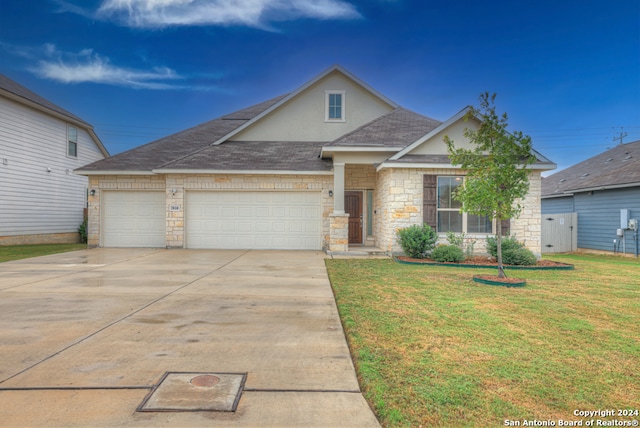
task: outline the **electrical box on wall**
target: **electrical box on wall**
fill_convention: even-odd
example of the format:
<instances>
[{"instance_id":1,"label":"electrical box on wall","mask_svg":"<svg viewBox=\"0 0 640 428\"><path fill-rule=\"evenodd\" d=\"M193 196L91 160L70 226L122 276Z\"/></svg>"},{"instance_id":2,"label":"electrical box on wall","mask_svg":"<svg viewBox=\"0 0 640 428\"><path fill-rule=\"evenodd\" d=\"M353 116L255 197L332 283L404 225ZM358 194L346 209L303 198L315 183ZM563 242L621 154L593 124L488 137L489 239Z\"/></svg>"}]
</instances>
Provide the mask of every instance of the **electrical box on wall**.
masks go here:
<instances>
[{"instance_id":1,"label":"electrical box on wall","mask_svg":"<svg viewBox=\"0 0 640 428\"><path fill-rule=\"evenodd\" d=\"M628 209L621 209L620 212L620 228L624 229L628 229L628 227L630 216L630 210Z\"/></svg>"},{"instance_id":2,"label":"electrical box on wall","mask_svg":"<svg viewBox=\"0 0 640 428\"><path fill-rule=\"evenodd\" d=\"M639 230L638 229L638 219L629 219L628 224L628 229L635 231Z\"/></svg>"}]
</instances>

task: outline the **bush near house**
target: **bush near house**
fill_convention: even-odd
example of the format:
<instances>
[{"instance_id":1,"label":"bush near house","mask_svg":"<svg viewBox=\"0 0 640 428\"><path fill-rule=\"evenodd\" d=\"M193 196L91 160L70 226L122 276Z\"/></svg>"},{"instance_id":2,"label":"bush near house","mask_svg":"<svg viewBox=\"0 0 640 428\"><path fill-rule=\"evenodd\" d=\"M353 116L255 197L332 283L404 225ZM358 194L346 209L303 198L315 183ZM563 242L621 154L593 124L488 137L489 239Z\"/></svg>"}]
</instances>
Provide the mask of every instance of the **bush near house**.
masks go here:
<instances>
[{"instance_id":1,"label":"bush near house","mask_svg":"<svg viewBox=\"0 0 640 428\"><path fill-rule=\"evenodd\" d=\"M404 253L409 257L419 259L424 259L429 255L435 246L438 236L435 230L425 223L424 225L413 225L407 228L398 230L397 235L399 243Z\"/></svg>"},{"instance_id":2,"label":"bush near house","mask_svg":"<svg viewBox=\"0 0 640 428\"><path fill-rule=\"evenodd\" d=\"M80 225L78 229L78 231L80 235L80 242L86 244L88 239L88 222L86 218Z\"/></svg>"},{"instance_id":3,"label":"bush near house","mask_svg":"<svg viewBox=\"0 0 640 428\"><path fill-rule=\"evenodd\" d=\"M437 247L432 251L431 256L432 259L439 262L450 262L457 263L461 262L465 260L465 256L461 248L455 245L442 245Z\"/></svg>"},{"instance_id":4,"label":"bush near house","mask_svg":"<svg viewBox=\"0 0 640 428\"><path fill-rule=\"evenodd\" d=\"M524 247L524 244L518 241L515 236L511 236L502 239L502 243L503 263L511 265L535 265L537 262L537 258L531 251ZM487 250L492 257L497 258L497 237L487 237Z\"/></svg>"}]
</instances>

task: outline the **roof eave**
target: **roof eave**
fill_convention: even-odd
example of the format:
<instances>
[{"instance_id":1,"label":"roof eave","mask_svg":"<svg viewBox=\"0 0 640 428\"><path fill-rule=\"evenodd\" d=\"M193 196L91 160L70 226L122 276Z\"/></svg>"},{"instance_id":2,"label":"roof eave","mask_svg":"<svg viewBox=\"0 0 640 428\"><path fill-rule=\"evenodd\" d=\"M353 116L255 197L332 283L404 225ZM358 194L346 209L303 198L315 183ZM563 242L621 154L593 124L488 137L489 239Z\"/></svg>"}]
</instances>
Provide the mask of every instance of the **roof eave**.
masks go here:
<instances>
[{"instance_id":1,"label":"roof eave","mask_svg":"<svg viewBox=\"0 0 640 428\"><path fill-rule=\"evenodd\" d=\"M396 147L372 146L367 147L357 146L326 146L322 148L321 153L321 157L333 153L342 152L342 153L346 152L365 153L374 152L378 153L383 152L394 153L402 150L402 148Z\"/></svg>"},{"instance_id":2,"label":"roof eave","mask_svg":"<svg viewBox=\"0 0 640 428\"><path fill-rule=\"evenodd\" d=\"M573 193L566 192L562 192L564 193L545 195L541 195L541 199L549 199L565 197L570 197L574 195Z\"/></svg>"},{"instance_id":3,"label":"roof eave","mask_svg":"<svg viewBox=\"0 0 640 428\"><path fill-rule=\"evenodd\" d=\"M157 175L151 171L129 170L84 170L80 168L73 171L73 174L78 175L89 176L112 175Z\"/></svg>"},{"instance_id":4,"label":"roof eave","mask_svg":"<svg viewBox=\"0 0 640 428\"><path fill-rule=\"evenodd\" d=\"M454 165L450 163L432 163L410 162L405 162L393 161L391 157L389 160L379 164L376 170L379 171L386 168L407 168L430 169L438 168L455 169L463 169L458 165ZM527 165L526 168L533 171L543 171L556 168L554 163L552 167L548 165L532 164L534 165ZM520 168L526 167L523 165L519 165Z\"/></svg>"},{"instance_id":5,"label":"roof eave","mask_svg":"<svg viewBox=\"0 0 640 428\"><path fill-rule=\"evenodd\" d=\"M440 163L436 163L404 162L383 162L376 167L376 173L383 169L390 168L403 168L422 169L461 169L460 166L456 165Z\"/></svg>"},{"instance_id":6,"label":"roof eave","mask_svg":"<svg viewBox=\"0 0 640 428\"><path fill-rule=\"evenodd\" d=\"M171 168L159 168L152 171L155 174L222 174L263 175L333 175L333 171L297 170L231 170L209 169L193 169Z\"/></svg>"},{"instance_id":7,"label":"roof eave","mask_svg":"<svg viewBox=\"0 0 640 428\"><path fill-rule=\"evenodd\" d=\"M593 191L609 190L627 188L636 187L640 187L640 182L633 182L631 183L618 184L602 185L594 186L582 188L576 188L568 189L564 192L571 192L572 194L577 193Z\"/></svg>"}]
</instances>

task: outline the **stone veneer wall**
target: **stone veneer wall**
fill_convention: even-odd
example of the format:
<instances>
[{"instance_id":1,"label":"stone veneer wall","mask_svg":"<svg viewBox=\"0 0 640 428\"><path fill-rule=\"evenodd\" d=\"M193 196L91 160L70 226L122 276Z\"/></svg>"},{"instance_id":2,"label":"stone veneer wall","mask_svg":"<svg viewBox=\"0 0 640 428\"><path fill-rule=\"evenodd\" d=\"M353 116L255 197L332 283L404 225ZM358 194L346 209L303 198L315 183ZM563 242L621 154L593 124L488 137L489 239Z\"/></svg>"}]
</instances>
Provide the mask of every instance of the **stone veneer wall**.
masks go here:
<instances>
[{"instance_id":1,"label":"stone veneer wall","mask_svg":"<svg viewBox=\"0 0 640 428\"><path fill-rule=\"evenodd\" d=\"M379 171L376 189L374 193L374 205L376 219L374 226L376 241L376 246L390 253L401 251L396 238L396 230L416 224L423 224L423 174L444 175L460 175L461 171L457 169L402 169L391 168ZM540 201L541 183L540 172L535 171L530 173L530 191L524 202L524 208L519 218L511 220L511 234L516 236L520 240L537 256L541 256L541 210ZM474 249L477 254L486 252L485 239L486 235L481 235L476 238L471 235L470 240L476 239ZM446 237L442 234L439 242L446 243Z\"/></svg>"},{"instance_id":2,"label":"stone veneer wall","mask_svg":"<svg viewBox=\"0 0 640 428\"><path fill-rule=\"evenodd\" d=\"M279 191L310 191L321 192L323 225L322 229L323 237L323 248L329 248L329 216L333 211L333 198L328 195L329 190L333 190L333 177L328 175L313 176L309 175L245 175L223 174L171 174L166 175L136 176L90 176L89 188L97 191L95 196L89 198L88 222L89 228L88 240L90 246L99 246L100 226L100 190L165 190L166 194L167 223L166 230L166 247L171 248L182 248L184 244L184 205L185 191L196 190ZM172 205L180 206L180 211L169 211Z\"/></svg>"},{"instance_id":3,"label":"stone veneer wall","mask_svg":"<svg viewBox=\"0 0 640 428\"><path fill-rule=\"evenodd\" d=\"M376 186L376 173L374 165L367 165L347 164L345 167L345 190L373 190Z\"/></svg>"}]
</instances>

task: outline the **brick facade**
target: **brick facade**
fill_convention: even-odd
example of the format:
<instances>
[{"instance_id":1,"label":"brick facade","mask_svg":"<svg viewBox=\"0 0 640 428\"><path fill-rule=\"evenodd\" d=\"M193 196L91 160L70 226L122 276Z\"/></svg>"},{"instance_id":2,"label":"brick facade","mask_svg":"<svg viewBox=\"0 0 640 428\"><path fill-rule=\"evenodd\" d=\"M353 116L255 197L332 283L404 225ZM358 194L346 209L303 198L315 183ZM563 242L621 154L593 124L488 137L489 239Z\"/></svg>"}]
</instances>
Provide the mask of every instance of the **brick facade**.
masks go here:
<instances>
[{"instance_id":1,"label":"brick facade","mask_svg":"<svg viewBox=\"0 0 640 428\"><path fill-rule=\"evenodd\" d=\"M243 175L221 174L171 174L167 175L137 176L91 176L89 188L96 190L95 196L89 196L88 223L89 227L88 242L90 247L100 246L100 190L164 190L166 194L167 223L166 228L166 248L184 248L184 210L185 192L192 190L273 191L321 191L323 248L329 248L330 223L329 216L333 211L333 200L328 191L333 189L333 177L325 175L316 176L306 175ZM170 206L179 206L180 210L174 211L170 210Z\"/></svg>"},{"instance_id":2,"label":"brick facade","mask_svg":"<svg viewBox=\"0 0 640 428\"><path fill-rule=\"evenodd\" d=\"M89 197L88 218L88 243L91 248L100 245L100 190L164 190L166 197L166 247L171 248L184 248L184 215L185 193L191 190L268 191L320 191L322 196L322 235L323 249L334 251L346 251L348 247L348 216L333 214L333 197L329 196L329 191L333 189L333 177L328 175L243 175L221 174L171 174L167 175L90 176L89 189L97 190L95 195ZM452 175L461 174L457 169L413 169L387 168L377 173L372 165L347 165L345 169L345 190L373 190L373 225L374 245L390 253L401 251L396 239L396 230L415 224L423 224L423 174ZM530 177L530 193L524 201L524 209L520 217L511 221L511 234L524 241L527 247L540 257L541 251L541 213L540 202L541 180L539 172L531 172ZM485 236L471 236L468 240L476 240L474 248L477 253L485 252ZM170 210L171 206L181 207L178 211ZM441 234L441 242L446 242L445 235Z\"/></svg>"},{"instance_id":3,"label":"brick facade","mask_svg":"<svg viewBox=\"0 0 640 428\"><path fill-rule=\"evenodd\" d=\"M376 246L390 253L401 251L396 238L396 230L423 223L423 193L422 178L423 174L442 175L460 175L460 170L454 169L410 169L388 168L378 173L376 190L374 194L374 209L376 213L374 222ZM537 256L541 256L541 213L540 202L541 180L540 172L535 171L529 174L530 186L529 194L523 201L524 208L519 218L511 220L511 235L515 235L522 242ZM467 242L475 241L474 252L481 254L486 252L486 235L469 235ZM440 242L447 243L445 234L440 234Z\"/></svg>"}]
</instances>

